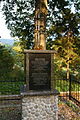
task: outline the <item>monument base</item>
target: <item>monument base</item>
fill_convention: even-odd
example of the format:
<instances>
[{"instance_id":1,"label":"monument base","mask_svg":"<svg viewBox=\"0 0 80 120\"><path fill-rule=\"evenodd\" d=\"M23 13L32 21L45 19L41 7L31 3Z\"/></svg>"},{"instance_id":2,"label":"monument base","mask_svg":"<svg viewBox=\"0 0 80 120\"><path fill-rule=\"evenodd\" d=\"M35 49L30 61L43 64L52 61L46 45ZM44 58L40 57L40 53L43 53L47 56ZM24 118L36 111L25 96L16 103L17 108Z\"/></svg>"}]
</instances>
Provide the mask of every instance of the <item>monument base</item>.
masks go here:
<instances>
[{"instance_id":1,"label":"monument base","mask_svg":"<svg viewBox=\"0 0 80 120\"><path fill-rule=\"evenodd\" d=\"M37 92L35 92L21 93L22 97L22 120L58 120L58 94L59 94L57 90L52 91L54 92L49 91Z\"/></svg>"}]
</instances>

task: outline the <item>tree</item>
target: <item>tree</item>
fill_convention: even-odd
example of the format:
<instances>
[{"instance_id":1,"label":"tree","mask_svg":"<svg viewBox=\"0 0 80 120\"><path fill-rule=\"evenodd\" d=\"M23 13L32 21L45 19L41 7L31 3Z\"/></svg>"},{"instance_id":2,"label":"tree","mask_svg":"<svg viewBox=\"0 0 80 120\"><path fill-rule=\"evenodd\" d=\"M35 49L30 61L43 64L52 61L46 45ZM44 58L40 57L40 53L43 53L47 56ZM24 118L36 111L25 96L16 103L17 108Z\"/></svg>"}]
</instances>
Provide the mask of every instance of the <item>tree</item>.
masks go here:
<instances>
[{"instance_id":1,"label":"tree","mask_svg":"<svg viewBox=\"0 0 80 120\"><path fill-rule=\"evenodd\" d=\"M13 68L14 62L13 56L12 56L11 52L6 49L8 48L4 48L6 47L0 44L0 80L6 79L7 78L8 80L9 75Z\"/></svg>"},{"instance_id":2,"label":"tree","mask_svg":"<svg viewBox=\"0 0 80 120\"><path fill-rule=\"evenodd\" d=\"M33 1L25 0L15 0L17 1L13 0L9 1L5 0L3 7L3 9L5 17L6 22L8 29L12 30L11 31L11 35L14 37L18 37L20 41L21 46L23 47L21 48L26 48L28 49L32 47L33 43L33 30L34 32L33 28L34 30L33 17L33 13L34 15L33 11L34 7L33 6Z\"/></svg>"},{"instance_id":3,"label":"tree","mask_svg":"<svg viewBox=\"0 0 80 120\"><path fill-rule=\"evenodd\" d=\"M33 37L34 29L34 15L35 5L34 0L13 0L9 1L5 0L3 8L3 12L5 16L6 23L8 27L11 31L11 35L14 37L18 37L20 41L20 43L23 47L28 49L32 48L33 44L34 36ZM70 1L62 0L49 0L48 2L49 10L48 8L47 23L47 49L51 49L51 48L53 44L53 37L54 39L54 40L62 36L61 32L65 33L65 32L69 30L69 27L74 26L72 24L71 16L70 19L68 16L74 15L72 14L71 15L70 7L71 3ZM78 14L78 8L77 6L79 2L79 0L76 1L78 1L76 7L77 12ZM74 27L75 29L74 33L75 31L77 34L78 29ZM76 21L77 21L78 15L74 16L74 20L76 16ZM74 0L72 3L73 4ZM69 22L69 24L67 23ZM68 19L68 22L67 21ZM71 26L70 25L71 23Z\"/></svg>"},{"instance_id":4,"label":"tree","mask_svg":"<svg viewBox=\"0 0 80 120\"><path fill-rule=\"evenodd\" d=\"M56 55L57 59L57 64L59 65L59 69L66 68L67 74L67 79L69 79L70 67L70 66L74 66L77 60L78 62L80 59L80 58L76 52L77 49L75 45L74 46L75 38L75 37L71 35L73 33L68 32L68 35L63 37L62 36L60 40L59 38L56 42L55 40L55 45L53 47L57 52L57 57Z\"/></svg>"},{"instance_id":5,"label":"tree","mask_svg":"<svg viewBox=\"0 0 80 120\"><path fill-rule=\"evenodd\" d=\"M24 54L22 52L21 45L20 47L20 42L17 40L16 39L13 45L12 49L14 56L15 61L14 61L16 65L17 66L19 66L22 70L23 68L24 58Z\"/></svg>"},{"instance_id":6,"label":"tree","mask_svg":"<svg viewBox=\"0 0 80 120\"><path fill-rule=\"evenodd\" d=\"M61 44L62 48L60 55L61 59L63 59L68 62L66 64L69 65L68 63L70 61L67 59L71 59L69 54L68 53L66 49L70 50L65 45L67 41L67 45L68 44L70 43L70 47L71 51L79 56L80 54L80 37L79 33L80 29L80 14L79 5L80 1L78 0L49 0L48 5L49 6L47 18L47 24L46 22L47 29L46 34L47 32L47 49L53 49L53 46L55 46L60 49L59 42L60 41L62 45ZM15 37L16 36L19 38L20 42L20 43L23 47L28 49L32 48L33 44L34 36L33 37L34 29L34 1L32 0L18 0L14 1L14 0L9 1L5 0L6 2L4 3L3 10L5 17L8 28L9 29L11 30L11 35ZM72 32L74 37L73 40L74 42L71 43L70 41L71 37L68 42L68 38L67 36L68 32ZM75 12L73 12L71 11L71 7L73 4L75 8ZM65 44L64 45L62 41L64 41ZM72 65L73 61L73 59L71 62ZM61 57L62 53L64 55ZM57 43L57 47L56 45ZM63 52L64 50L64 54ZM65 57L67 58L64 58ZM69 69L69 66L68 67Z\"/></svg>"},{"instance_id":7,"label":"tree","mask_svg":"<svg viewBox=\"0 0 80 120\"><path fill-rule=\"evenodd\" d=\"M73 66L77 64L78 62L79 64L80 56L79 58L80 54L79 48L80 44L79 40L80 40L79 32L80 24L80 19L78 15L79 15L79 9L78 7L77 12L72 12L69 6L70 5L72 4L70 0L70 4L67 0L67 2L60 1L58 0L57 2L56 0L57 10L56 7L51 8L52 13L53 17L51 17L51 19L53 19L50 26L49 30L47 31L48 35L48 39L46 40L48 41L47 48L49 49L53 49L57 50L58 53L56 57L59 71L62 67L66 67L67 73L67 79L69 79L70 66ZM72 36L69 36L68 33L69 33L72 32ZM60 3L58 2L62 3L62 5L57 3ZM57 14L53 12L58 12L58 14ZM52 5L52 0L51 2L51 7ZM49 22L50 20L50 19L49 17ZM65 2L65 4L63 3ZM53 3L54 5L54 2ZM76 8L75 9L76 11Z\"/></svg>"},{"instance_id":8,"label":"tree","mask_svg":"<svg viewBox=\"0 0 80 120\"><path fill-rule=\"evenodd\" d=\"M50 26L47 32L48 36L48 41L47 39L49 48L50 49L54 43L54 40L58 39L66 35L68 31L72 31L74 36L76 36L78 39L79 35L80 19L77 13L76 12L74 13L72 12L69 6L72 4L67 1L66 3L65 0L59 1L61 0L57 0L56 2L56 6L55 6L54 5L54 1L52 4L52 0L50 6L54 6L54 7L52 7L50 11L52 14L51 18L50 16L48 21L50 25ZM50 47L49 45L50 43Z\"/></svg>"}]
</instances>

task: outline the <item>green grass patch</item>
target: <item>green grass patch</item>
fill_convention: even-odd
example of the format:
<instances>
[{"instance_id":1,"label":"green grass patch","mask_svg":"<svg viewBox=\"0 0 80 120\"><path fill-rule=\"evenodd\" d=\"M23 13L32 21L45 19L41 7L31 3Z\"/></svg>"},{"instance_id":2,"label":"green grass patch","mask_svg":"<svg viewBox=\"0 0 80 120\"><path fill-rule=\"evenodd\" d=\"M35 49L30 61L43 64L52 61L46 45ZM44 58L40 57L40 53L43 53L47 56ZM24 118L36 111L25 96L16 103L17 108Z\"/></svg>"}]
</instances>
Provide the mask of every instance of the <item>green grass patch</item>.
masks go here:
<instances>
[{"instance_id":1,"label":"green grass patch","mask_svg":"<svg viewBox=\"0 0 80 120\"><path fill-rule=\"evenodd\" d=\"M68 80L56 80L56 89L60 92L65 92L69 91L69 84L70 84ZM71 85L71 91L76 91L74 92L80 91L80 84L76 82L72 82Z\"/></svg>"},{"instance_id":2,"label":"green grass patch","mask_svg":"<svg viewBox=\"0 0 80 120\"><path fill-rule=\"evenodd\" d=\"M24 85L24 82L20 82L18 81L16 82L0 82L0 95L1 95L5 94L3 95L14 94L20 94L20 90L22 85Z\"/></svg>"},{"instance_id":3,"label":"green grass patch","mask_svg":"<svg viewBox=\"0 0 80 120\"><path fill-rule=\"evenodd\" d=\"M56 89L60 92L65 92L69 91L69 81L63 80L56 80Z\"/></svg>"}]
</instances>

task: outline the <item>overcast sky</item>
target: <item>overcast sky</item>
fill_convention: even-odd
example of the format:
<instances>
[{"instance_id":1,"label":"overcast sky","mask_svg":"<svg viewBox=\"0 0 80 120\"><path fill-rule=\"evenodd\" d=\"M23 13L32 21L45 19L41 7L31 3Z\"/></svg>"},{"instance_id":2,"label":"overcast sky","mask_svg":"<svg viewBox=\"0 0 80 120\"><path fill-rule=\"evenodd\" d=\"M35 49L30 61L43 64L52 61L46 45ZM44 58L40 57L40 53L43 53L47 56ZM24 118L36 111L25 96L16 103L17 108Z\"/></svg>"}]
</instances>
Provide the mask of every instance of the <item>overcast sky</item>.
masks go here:
<instances>
[{"instance_id":1,"label":"overcast sky","mask_svg":"<svg viewBox=\"0 0 80 120\"><path fill-rule=\"evenodd\" d=\"M5 26L5 21L3 16L1 12L0 13L0 34L1 38L7 39L11 39L10 32L7 28L6 24Z\"/></svg>"},{"instance_id":2,"label":"overcast sky","mask_svg":"<svg viewBox=\"0 0 80 120\"><path fill-rule=\"evenodd\" d=\"M10 32L7 28L6 23L5 25L5 20L3 16L1 11L3 4L3 2L1 2L0 5L0 35L2 39L12 39L11 35L10 37Z\"/></svg>"}]
</instances>

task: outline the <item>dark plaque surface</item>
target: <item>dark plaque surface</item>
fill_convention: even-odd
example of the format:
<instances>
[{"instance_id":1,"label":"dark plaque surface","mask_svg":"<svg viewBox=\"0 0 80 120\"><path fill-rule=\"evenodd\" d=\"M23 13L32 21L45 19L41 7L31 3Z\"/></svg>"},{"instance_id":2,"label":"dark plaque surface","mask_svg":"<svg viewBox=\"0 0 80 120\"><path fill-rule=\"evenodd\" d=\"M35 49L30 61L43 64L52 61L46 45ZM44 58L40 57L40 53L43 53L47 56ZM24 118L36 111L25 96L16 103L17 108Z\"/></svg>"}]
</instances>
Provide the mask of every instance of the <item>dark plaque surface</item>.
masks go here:
<instances>
[{"instance_id":1,"label":"dark plaque surface","mask_svg":"<svg viewBox=\"0 0 80 120\"><path fill-rule=\"evenodd\" d=\"M51 88L50 89L51 83L51 54L39 53L38 54L36 53L32 54L29 54L29 89L32 90L39 90L37 91L46 90L50 90Z\"/></svg>"}]
</instances>

